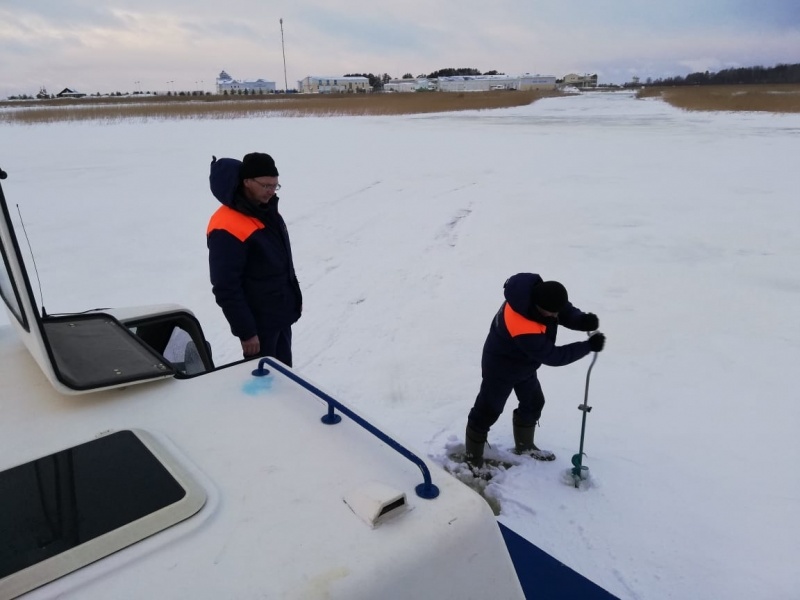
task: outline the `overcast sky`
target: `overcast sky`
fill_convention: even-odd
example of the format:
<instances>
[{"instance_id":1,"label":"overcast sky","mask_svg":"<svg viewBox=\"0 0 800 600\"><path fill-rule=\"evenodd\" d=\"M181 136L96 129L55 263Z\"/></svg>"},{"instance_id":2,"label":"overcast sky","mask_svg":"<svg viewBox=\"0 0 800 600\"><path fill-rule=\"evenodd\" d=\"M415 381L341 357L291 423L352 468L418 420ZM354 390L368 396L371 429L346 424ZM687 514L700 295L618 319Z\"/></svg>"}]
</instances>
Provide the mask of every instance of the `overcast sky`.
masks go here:
<instances>
[{"instance_id":1,"label":"overcast sky","mask_svg":"<svg viewBox=\"0 0 800 600\"><path fill-rule=\"evenodd\" d=\"M735 67L800 62L800 2L796 0L646 0L485 0L346 0L148 0L0 0L0 98L19 93L35 94L42 85L53 94L67 86L85 92L210 89L222 68L235 78L263 78L291 88L304 76L369 72L400 77L406 73L417 75L449 67L468 67L514 74L529 73L561 77L569 73L598 73L600 83L623 83L634 76L655 78ZM279 19L283 19L286 77L284 73Z\"/></svg>"}]
</instances>

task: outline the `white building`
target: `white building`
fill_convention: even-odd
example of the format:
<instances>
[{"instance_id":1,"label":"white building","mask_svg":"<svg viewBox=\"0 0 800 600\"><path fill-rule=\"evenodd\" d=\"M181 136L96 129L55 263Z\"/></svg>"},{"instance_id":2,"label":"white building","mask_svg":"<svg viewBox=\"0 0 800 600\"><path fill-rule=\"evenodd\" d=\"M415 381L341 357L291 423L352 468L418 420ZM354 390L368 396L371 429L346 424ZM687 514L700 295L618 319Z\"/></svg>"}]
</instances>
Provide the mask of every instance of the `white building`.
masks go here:
<instances>
[{"instance_id":1,"label":"white building","mask_svg":"<svg viewBox=\"0 0 800 600\"><path fill-rule=\"evenodd\" d=\"M427 91L433 89L431 80L424 78L408 78L406 79L393 79L385 83L384 84L384 91L391 92L404 92Z\"/></svg>"},{"instance_id":2,"label":"white building","mask_svg":"<svg viewBox=\"0 0 800 600\"><path fill-rule=\"evenodd\" d=\"M556 89L556 77L525 74L520 76L496 75L462 76L440 77L438 81L438 91L460 92L502 90L543 90Z\"/></svg>"},{"instance_id":3,"label":"white building","mask_svg":"<svg viewBox=\"0 0 800 600\"><path fill-rule=\"evenodd\" d=\"M517 78L519 87L513 89L526 90L539 90L556 89L556 77L552 76L545 76L525 74Z\"/></svg>"},{"instance_id":4,"label":"white building","mask_svg":"<svg viewBox=\"0 0 800 600\"><path fill-rule=\"evenodd\" d=\"M591 88L597 88L598 76L595 74L588 74L580 75L572 73L565 76L563 81L565 85L569 85L580 89Z\"/></svg>"},{"instance_id":5,"label":"white building","mask_svg":"<svg viewBox=\"0 0 800 600\"><path fill-rule=\"evenodd\" d=\"M238 94L239 92L244 93L274 93L276 90L276 85L274 81L268 81L263 79L247 80L238 80L234 79L223 70L216 80L216 89L218 94L230 93Z\"/></svg>"},{"instance_id":6,"label":"white building","mask_svg":"<svg viewBox=\"0 0 800 600\"><path fill-rule=\"evenodd\" d=\"M448 92L475 92L497 90L545 90L556 89L556 77L525 74L516 76L502 75L488 75L440 77L436 79L428 79L424 78L392 80L384 84L384 90L398 92L426 91L430 90Z\"/></svg>"},{"instance_id":7,"label":"white building","mask_svg":"<svg viewBox=\"0 0 800 600\"><path fill-rule=\"evenodd\" d=\"M298 82L298 91L301 93L353 93L360 92L362 93L371 91L368 77L354 76L308 76Z\"/></svg>"}]
</instances>

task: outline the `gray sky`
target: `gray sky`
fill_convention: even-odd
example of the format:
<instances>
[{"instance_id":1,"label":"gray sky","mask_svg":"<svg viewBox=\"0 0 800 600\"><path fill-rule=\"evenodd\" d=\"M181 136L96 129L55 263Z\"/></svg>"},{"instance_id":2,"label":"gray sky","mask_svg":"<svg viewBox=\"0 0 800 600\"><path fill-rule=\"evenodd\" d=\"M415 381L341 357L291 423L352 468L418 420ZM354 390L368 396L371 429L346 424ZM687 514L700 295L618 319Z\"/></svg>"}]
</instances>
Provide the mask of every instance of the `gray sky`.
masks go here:
<instances>
[{"instance_id":1,"label":"gray sky","mask_svg":"<svg viewBox=\"0 0 800 600\"><path fill-rule=\"evenodd\" d=\"M597 73L601 83L622 83L634 76L657 78L725 68L800 62L800 0L673 0L664 3L645 0L435 0L215 0L108 0L0 0L0 98L19 93L35 94L43 85L53 94L67 86L87 93L123 91L210 89L222 68L235 78L264 78L285 86L279 18L283 18L288 87L308 75L336 75L357 72L419 75L448 67L468 67L514 74L529 73L561 77L569 73Z\"/></svg>"}]
</instances>

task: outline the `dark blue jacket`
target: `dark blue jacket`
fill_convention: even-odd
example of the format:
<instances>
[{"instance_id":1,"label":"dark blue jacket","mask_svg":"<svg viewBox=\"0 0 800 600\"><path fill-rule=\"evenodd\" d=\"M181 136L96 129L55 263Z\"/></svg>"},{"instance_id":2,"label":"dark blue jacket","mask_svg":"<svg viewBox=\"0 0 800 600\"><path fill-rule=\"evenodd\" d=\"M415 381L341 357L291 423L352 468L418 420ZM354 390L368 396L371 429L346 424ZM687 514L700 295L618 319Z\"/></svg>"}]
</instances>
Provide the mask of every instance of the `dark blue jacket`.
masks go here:
<instances>
[{"instance_id":1,"label":"dark blue jacket","mask_svg":"<svg viewBox=\"0 0 800 600\"><path fill-rule=\"evenodd\" d=\"M509 278L504 285L505 301L495 316L483 348L482 367L484 377L490 377L514 381L522 380L534 375L542 364L550 366L563 366L578 360L590 353L589 341L580 341L561 346L556 346L557 331L559 323L568 328L578 330L579 319L584 313L568 302L557 318L547 318L540 314L531 301L532 287L543 281L539 275L531 273L520 273Z\"/></svg>"},{"instance_id":2,"label":"dark blue jacket","mask_svg":"<svg viewBox=\"0 0 800 600\"><path fill-rule=\"evenodd\" d=\"M287 327L297 321L301 315L302 297L294 268L288 232L284 221L278 211L278 197L274 195L266 205L256 206L245 198L239 188L239 170L241 162L234 159L213 159L209 180L212 192L222 205L211 217L207 231L207 240L211 283L217 304L221 307L234 335L243 340L267 330Z\"/></svg>"}]
</instances>

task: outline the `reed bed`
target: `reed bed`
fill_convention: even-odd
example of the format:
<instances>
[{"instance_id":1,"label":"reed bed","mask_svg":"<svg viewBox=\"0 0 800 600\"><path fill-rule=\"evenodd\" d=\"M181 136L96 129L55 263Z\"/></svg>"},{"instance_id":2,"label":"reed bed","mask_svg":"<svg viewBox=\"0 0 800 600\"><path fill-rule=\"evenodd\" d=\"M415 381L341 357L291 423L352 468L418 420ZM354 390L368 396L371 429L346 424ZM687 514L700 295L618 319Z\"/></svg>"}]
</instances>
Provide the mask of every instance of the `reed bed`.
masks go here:
<instances>
[{"instance_id":1,"label":"reed bed","mask_svg":"<svg viewBox=\"0 0 800 600\"><path fill-rule=\"evenodd\" d=\"M70 121L87 121L114 122L131 119L138 120L227 119L278 116L300 117L313 116L335 116L396 115L492 109L527 105L543 97L559 95L558 91L493 91L461 93L407 93L298 95L238 96L215 95L192 97L170 96L148 97L122 97L67 99L4 102L0 103L0 123L35 124Z\"/></svg>"},{"instance_id":2,"label":"reed bed","mask_svg":"<svg viewBox=\"0 0 800 600\"><path fill-rule=\"evenodd\" d=\"M743 111L785 113L800 113L800 85L796 84L780 85L703 86L647 87L638 92L637 97L659 97L673 106L689 111Z\"/></svg>"}]
</instances>

